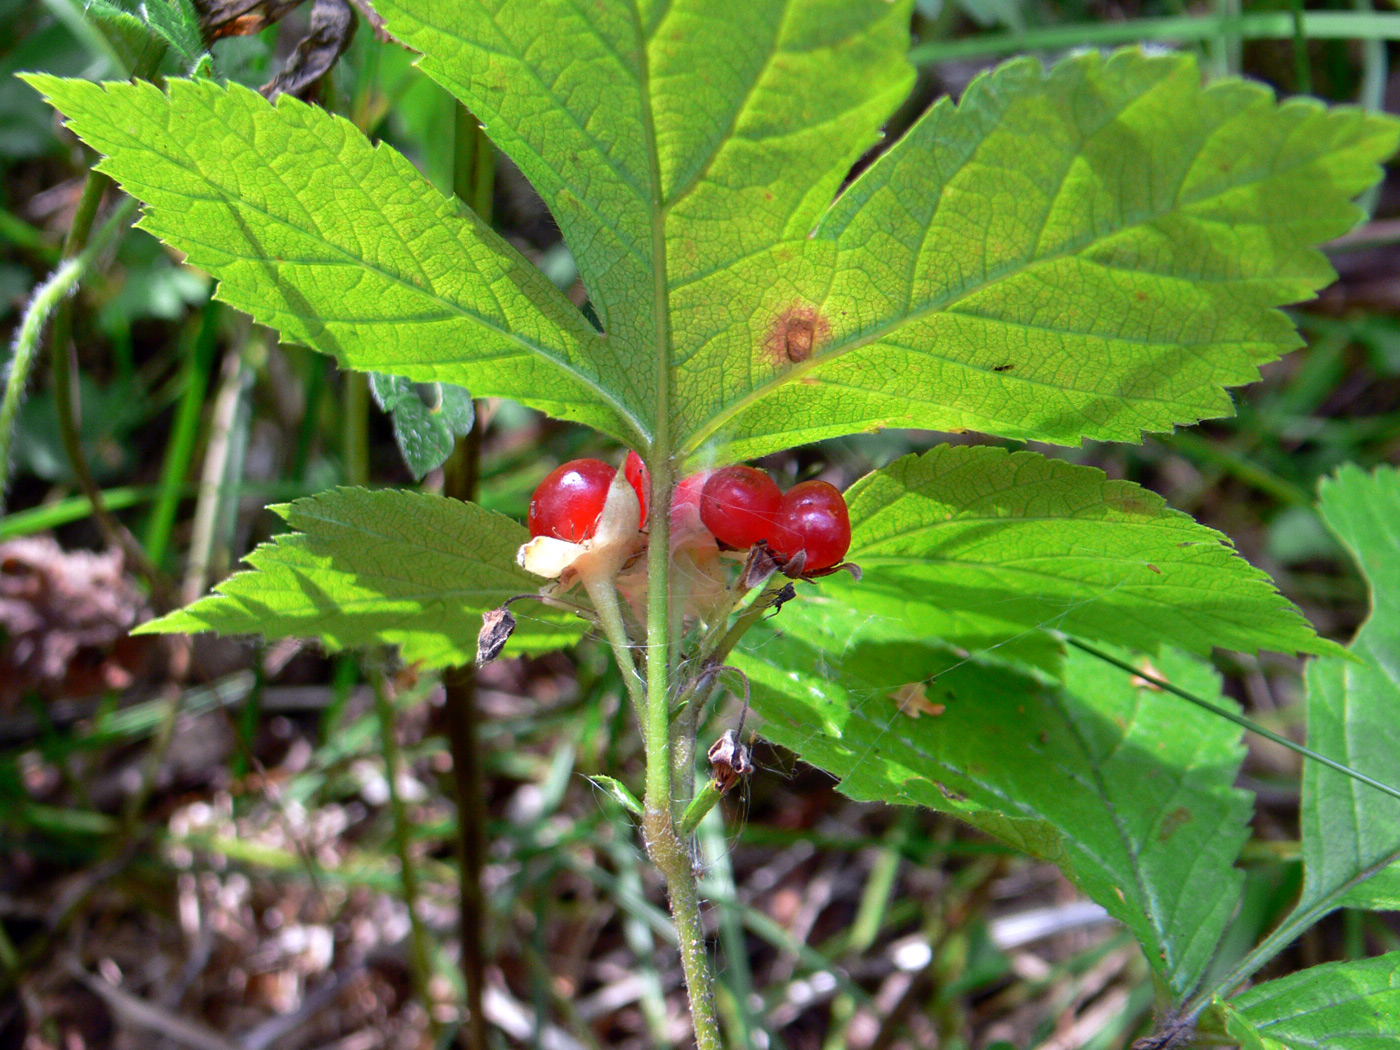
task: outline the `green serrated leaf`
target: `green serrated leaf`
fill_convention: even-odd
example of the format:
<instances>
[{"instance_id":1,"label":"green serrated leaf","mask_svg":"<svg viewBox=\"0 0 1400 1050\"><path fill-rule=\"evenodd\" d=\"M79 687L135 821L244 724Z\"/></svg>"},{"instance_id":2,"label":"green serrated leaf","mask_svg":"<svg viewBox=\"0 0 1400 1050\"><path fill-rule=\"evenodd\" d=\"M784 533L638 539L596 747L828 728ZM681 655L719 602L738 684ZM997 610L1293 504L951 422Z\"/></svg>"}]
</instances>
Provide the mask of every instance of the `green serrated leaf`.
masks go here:
<instances>
[{"instance_id":1,"label":"green serrated leaf","mask_svg":"<svg viewBox=\"0 0 1400 1050\"><path fill-rule=\"evenodd\" d=\"M1319 659L1308 666L1308 745L1384 783L1400 786L1400 530L1400 470L1382 469L1370 474L1350 465L1320 487L1320 508L1328 525L1355 558L1371 589L1371 614L1350 645L1350 652L1360 660ZM1400 802L1313 762L1304 767L1301 813L1304 887L1295 915L1320 914L1344 903L1356 907L1390 907L1392 878L1377 884L1374 898L1361 878L1400 856Z\"/></svg>"},{"instance_id":2,"label":"green serrated leaf","mask_svg":"<svg viewBox=\"0 0 1400 1050\"><path fill-rule=\"evenodd\" d=\"M202 81L170 81L168 96L149 83L104 85L31 74L27 79L67 115L73 130L109 158L99 166L150 207L140 224L219 278L218 296L296 341L333 355L346 367L462 386L481 396L506 395L563 418L585 422L626 442L639 427L613 389L637 398L625 361L587 326L579 311L532 266L474 215L443 196L398 152L371 144L347 121L282 94L274 107L252 90Z\"/></svg>"},{"instance_id":3,"label":"green serrated leaf","mask_svg":"<svg viewBox=\"0 0 1400 1050\"><path fill-rule=\"evenodd\" d=\"M1258 366L1299 343L1280 305L1308 298L1333 277L1317 245L1348 230L1361 214L1349 200L1374 184L1398 134L1393 119L1299 100L1278 104L1265 87L1228 79L1205 86L1190 55L1079 54L1049 69L1024 59L975 80L959 103L941 100L833 202L841 184L913 81L907 60L909 2L829 0L609 0L520 4L383 0L389 32L423 53L422 68L461 99L539 190L567 238L607 338L600 340L524 261L430 190L403 159L335 120L288 100L272 108L249 93L173 85L169 99L148 88L40 83L121 183L152 206L146 223L222 279L222 295L285 333L360 367L510 396L638 445L705 461L750 457L806 441L885 426L963 429L1072 444L1085 437L1126 440L1232 410L1225 388L1256 379Z\"/></svg>"},{"instance_id":4,"label":"green serrated leaf","mask_svg":"<svg viewBox=\"0 0 1400 1050\"><path fill-rule=\"evenodd\" d=\"M417 481L445 462L453 450L456 439L470 432L476 417L471 393L462 388L442 383L430 384L423 388L399 376L372 373L369 378L370 388L379 407L390 415L396 441L407 466Z\"/></svg>"},{"instance_id":5,"label":"green serrated leaf","mask_svg":"<svg viewBox=\"0 0 1400 1050\"><path fill-rule=\"evenodd\" d=\"M1218 646L1243 650L1328 651L1333 644L1318 638L1299 612L1277 593L1267 576L1239 557L1225 536L1168 507L1162 497L1129 482L1109 480L1101 471L1028 453L973 446L939 446L926 454L905 457L857 482L846 492L852 523L852 546L847 557L865 570L860 584L838 575L823 583L823 596L873 618L868 630L910 631L976 650L1048 628L1148 650L1164 643L1203 654Z\"/></svg>"},{"instance_id":6,"label":"green serrated leaf","mask_svg":"<svg viewBox=\"0 0 1400 1050\"><path fill-rule=\"evenodd\" d=\"M1258 365L1299 344L1290 322L1273 307L1310 296L1333 276L1312 246L1349 229L1360 214L1347 200L1374 182L1397 134L1389 119L1294 102L1278 107L1264 87L1229 80L1205 88L1192 58L1125 52L1075 57L1046 74L1034 61L1017 62L973 83L959 106L943 100L824 213L836 176L909 81L893 52L902 48L907 5L694 0L655 7L614 0L582 13L566 1L504 11L419 0L391 0L383 6L391 31L424 53L423 68L483 117L488 132L531 178L561 222L606 329L643 348L670 341L676 396L668 399L670 431L685 452L711 459L747 458L805 441L889 425L975 430L1072 444L1085 436L1125 439L1231 410L1222 387L1256 379ZM569 54L536 46L538 17L568 30Z\"/></svg>"},{"instance_id":7,"label":"green serrated leaf","mask_svg":"<svg viewBox=\"0 0 1400 1050\"><path fill-rule=\"evenodd\" d=\"M1373 958L1315 966L1253 987L1221 1007L1229 1022L1227 1031L1249 1050L1388 1050L1400 1042L1400 951Z\"/></svg>"},{"instance_id":8,"label":"green serrated leaf","mask_svg":"<svg viewBox=\"0 0 1400 1050\"><path fill-rule=\"evenodd\" d=\"M402 646L404 660L437 667L473 662L482 613L516 595L538 591L540 580L515 566L515 552L529 534L515 521L470 503L420 493L340 488L274 508L295 530L257 548L246 559L253 571L236 573L217 586L215 594L139 628L137 634L216 631L227 634L257 634L267 638L316 637L332 648L385 644ZM540 652L574 643L584 630L582 622L543 606L518 612L518 625L506 651Z\"/></svg>"},{"instance_id":9,"label":"green serrated leaf","mask_svg":"<svg viewBox=\"0 0 1400 1050\"><path fill-rule=\"evenodd\" d=\"M1205 970L1238 898L1240 874L1231 866L1247 833L1250 797L1231 786L1243 753L1236 728L1167 694L1134 685L1128 676L1075 650L1066 654L1063 687L1015 671L958 659L946 651L899 642L846 645L843 637L804 640L765 631L735 658L750 680L753 710L763 718L762 734L840 778L840 790L856 799L922 804L959 815L1013 845L1061 865L1083 890L1134 931L1155 970L1178 995L1192 988ZM1206 666L1167 650L1156 664L1169 681L1221 702L1218 679ZM908 682L925 683L915 690L896 688Z\"/></svg>"},{"instance_id":10,"label":"green serrated leaf","mask_svg":"<svg viewBox=\"0 0 1400 1050\"><path fill-rule=\"evenodd\" d=\"M1301 343L1278 306L1310 297L1334 275L1315 245L1347 231L1361 215L1348 199L1376 181L1379 160L1393 152L1398 127L1391 119L1294 100L1279 106L1264 86L1226 79L1204 87L1193 58L1125 49L1108 57L1084 53L1045 71L1033 60L1016 60L973 82L957 105L941 100L838 198L809 239L781 246L687 286L673 297L678 336L687 451L718 442L720 457L751 457L796 443L885 425L967 430L1073 445L1085 437L1124 440L1233 411L1223 387L1254 381L1258 366ZM796 363L760 353L795 322L812 332L811 356Z\"/></svg>"}]
</instances>

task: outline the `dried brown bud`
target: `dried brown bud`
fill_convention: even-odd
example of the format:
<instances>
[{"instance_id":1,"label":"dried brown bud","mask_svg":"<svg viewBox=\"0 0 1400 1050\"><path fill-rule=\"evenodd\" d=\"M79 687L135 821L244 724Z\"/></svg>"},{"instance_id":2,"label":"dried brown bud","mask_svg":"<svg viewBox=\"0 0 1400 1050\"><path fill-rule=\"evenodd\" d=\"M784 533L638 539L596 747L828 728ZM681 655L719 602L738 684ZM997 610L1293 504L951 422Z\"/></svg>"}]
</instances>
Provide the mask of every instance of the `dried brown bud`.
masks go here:
<instances>
[{"instance_id":1,"label":"dried brown bud","mask_svg":"<svg viewBox=\"0 0 1400 1050\"><path fill-rule=\"evenodd\" d=\"M754 768L749 749L738 740L737 733L731 728L712 745L707 754L711 767L713 781L721 794L727 793L732 787L752 772Z\"/></svg>"},{"instance_id":2,"label":"dried brown bud","mask_svg":"<svg viewBox=\"0 0 1400 1050\"><path fill-rule=\"evenodd\" d=\"M488 611L483 616L483 624L478 637L477 663L483 665L497 659L514 630L517 621L507 608L503 607L498 609Z\"/></svg>"}]
</instances>

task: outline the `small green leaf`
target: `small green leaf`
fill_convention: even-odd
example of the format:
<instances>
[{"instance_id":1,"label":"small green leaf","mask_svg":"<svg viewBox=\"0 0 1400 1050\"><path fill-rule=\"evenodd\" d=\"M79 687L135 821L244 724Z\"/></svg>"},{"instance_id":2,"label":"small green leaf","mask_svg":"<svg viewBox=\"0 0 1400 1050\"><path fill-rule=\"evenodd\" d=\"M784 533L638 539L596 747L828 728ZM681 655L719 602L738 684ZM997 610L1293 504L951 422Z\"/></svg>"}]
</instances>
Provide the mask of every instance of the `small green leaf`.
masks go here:
<instances>
[{"instance_id":1,"label":"small green leaf","mask_svg":"<svg viewBox=\"0 0 1400 1050\"><path fill-rule=\"evenodd\" d=\"M1400 1044L1400 951L1373 958L1318 965L1253 987L1222 1007L1231 1022L1227 1030L1248 1050L1387 1050Z\"/></svg>"},{"instance_id":2,"label":"small green leaf","mask_svg":"<svg viewBox=\"0 0 1400 1050\"><path fill-rule=\"evenodd\" d=\"M1355 558L1371 589L1371 613L1349 648L1359 660L1319 659L1308 666L1308 745L1384 783L1400 786L1400 530L1400 470L1382 469L1369 475L1356 466L1348 466L1322 485L1319 504L1327 524ZM1357 907L1388 907L1392 897L1385 880L1377 886L1374 900L1362 878L1400 856L1400 801L1311 762L1304 769L1301 821L1305 879L1296 914L1319 915L1343 903Z\"/></svg>"},{"instance_id":3,"label":"small green leaf","mask_svg":"<svg viewBox=\"0 0 1400 1050\"><path fill-rule=\"evenodd\" d=\"M1148 650L1164 643L1203 654L1218 646L1243 650L1326 651L1329 647L1262 574L1237 555L1226 537L1167 507L1161 497L1132 483L1109 480L1101 471L1023 452L972 446L940 446L921 456L908 456L856 482L847 493L853 529L849 558L865 571L860 584L839 576L823 582L823 597L871 617L870 632L911 630L974 650L1046 628Z\"/></svg>"},{"instance_id":4,"label":"small green leaf","mask_svg":"<svg viewBox=\"0 0 1400 1050\"><path fill-rule=\"evenodd\" d=\"M753 710L763 718L762 734L840 778L840 790L856 799L921 804L956 814L1015 846L1061 865L1084 891L1135 932L1154 968L1178 995L1198 982L1237 903L1241 876L1232 864L1247 834L1250 798L1232 786L1243 753L1237 728L1172 696L1134 684L1127 675L1075 650L1066 655L1063 687L1011 670L959 659L948 652L901 642L848 644L845 637L799 637L759 631L735 660L750 678ZM1174 683L1221 703L1218 679L1207 667L1168 650L1157 659L1158 671Z\"/></svg>"},{"instance_id":5,"label":"small green leaf","mask_svg":"<svg viewBox=\"0 0 1400 1050\"><path fill-rule=\"evenodd\" d=\"M529 536L515 521L470 503L408 491L372 491L342 488L273 508L296 530L256 549L246 559L252 571L239 572L219 584L215 594L139 628L138 633L218 631L227 634L257 634L268 638L315 637L331 648L385 644L402 646L404 660L436 667L473 662L482 613L519 594L536 592L541 581L515 566L515 551ZM574 643L583 631L583 623L542 606L522 613L507 652L539 652Z\"/></svg>"},{"instance_id":6,"label":"small green leaf","mask_svg":"<svg viewBox=\"0 0 1400 1050\"><path fill-rule=\"evenodd\" d=\"M633 793L628 790L622 783L613 777L601 775L591 775L587 778L597 787L628 811L639 818L643 815L643 806Z\"/></svg>"},{"instance_id":7,"label":"small green leaf","mask_svg":"<svg viewBox=\"0 0 1400 1050\"><path fill-rule=\"evenodd\" d=\"M370 388L379 407L390 415L396 441L411 473L418 480L443 463L452 452L456 439L470 432L476 417L471 393L459 387L441 383L419 385L398 376L370 373Z\"/></svg>"},{"instance_id":8,"label":"small green leaf","mask_svg":"<svg viewBox=\"0 0 1400 1050\"><path fill-rule=\"evenodd\" d=\"M149 83L104 85L31 74L27 79L67 115L74 131L108 157L99 167L149 206L141 225L220 279L217 296L280 331L285 338L334 355L344 366L463 386L479 396L505 395L564 418L582 421L624 441L635 439L639 426L615 393L629 390L631 370L588 326L574 306L520 255L475 216L438 192L404 157L386 146L373 147L351 123L282 94L274 107L251 89L172 79L167 95Z\"/></svg>"}]
</instances>

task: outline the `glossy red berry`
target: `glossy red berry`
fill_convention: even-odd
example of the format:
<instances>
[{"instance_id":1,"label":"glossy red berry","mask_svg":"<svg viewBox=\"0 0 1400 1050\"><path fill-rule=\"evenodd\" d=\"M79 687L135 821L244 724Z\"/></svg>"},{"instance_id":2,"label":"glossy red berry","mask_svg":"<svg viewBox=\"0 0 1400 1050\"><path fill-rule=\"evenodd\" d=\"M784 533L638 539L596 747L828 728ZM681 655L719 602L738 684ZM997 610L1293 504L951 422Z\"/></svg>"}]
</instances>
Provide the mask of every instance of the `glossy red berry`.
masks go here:
<instances>
[{"instance_id":1,"label":"glossy red berry","mask_svg":"<svg viewBox=\"0 0 1400 1050\"><path fill-rule=\"evenodd\" d=\"M841 561L849 549L851 541L851 530L846 503L840 491L827 482L814 480L795 485L783 496L770 542L775 552L785 559L791 559L800 551L805 551L806 558L802 572L809 573L829 568Z\"/></svg>"},{"instance_id":2,"label":"glossy red berry","mask_svg":"<svg viewBox=\"0 0 1400 1050\"><path fill-rule=\"evenodd\" d=\"M606 501L608 490L616 473L616 468L596 459L578 459L563 464L547 475L536 489L529 508L528 527L532 537L548 536L573 542L581 542L593 535Z\"/></svg>"},{"instance_id":3,"label":"glossy red berry","mask_svg":"<svg viewBox=\"0 0 1400 1050\"><path fill-rule=\"evenodd\" d=\"M640 527L644 529L647 524L651 482L648 469L639 455L630 449L624 463L624 475L636 493L641 508Z\"/></svg>"},{"instance_id":4,"label":"glossy red berry","mask_svg":"<svg viewBox=\"0 0 1400 1050\"><path fill-rule=\"evenodd\" d=\"M747 466L730 466L716 470L705 483L700 500L700 514L702 522L719 541L733 548L742 549L771 537L782 496L778 485L763 471Z\"/></svg>"}]
</instances>

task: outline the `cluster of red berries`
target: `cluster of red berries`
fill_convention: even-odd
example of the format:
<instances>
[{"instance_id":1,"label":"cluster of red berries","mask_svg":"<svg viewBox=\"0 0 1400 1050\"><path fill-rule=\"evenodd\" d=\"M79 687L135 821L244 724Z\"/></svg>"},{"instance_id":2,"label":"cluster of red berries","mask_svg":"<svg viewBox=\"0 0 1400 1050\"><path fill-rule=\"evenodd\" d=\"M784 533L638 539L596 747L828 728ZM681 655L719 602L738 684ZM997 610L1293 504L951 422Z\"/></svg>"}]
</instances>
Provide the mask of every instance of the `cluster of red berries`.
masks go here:
<instances>
[{"instance_id":1,"label":"cluster of red berries","mask_svg":"<svg viewBox=\"0 0 1400 1050\"><path fill-rule=\"evenodd\" d=\"M838 565L850 547L851 531L846 504L841 492L827 482L813 480L796 484L785 494L765 472L749 466L730 466L688 477L677 485L672 513L686 504L698 505L700 520L718 542L732 549L747 549L762 541L784 562L805 553L802 573L818 572ZM564 464L547 475L535 492L530 505L528 524L532 536L546 535L578 543L592 536L617 470L596 459L579 459ZM635 452L629 452L623 472L639 498L643 527L646 523L650 478L645 465Z\"/></svg>"}]
</instances>

